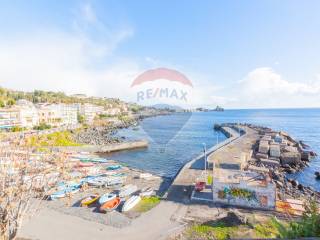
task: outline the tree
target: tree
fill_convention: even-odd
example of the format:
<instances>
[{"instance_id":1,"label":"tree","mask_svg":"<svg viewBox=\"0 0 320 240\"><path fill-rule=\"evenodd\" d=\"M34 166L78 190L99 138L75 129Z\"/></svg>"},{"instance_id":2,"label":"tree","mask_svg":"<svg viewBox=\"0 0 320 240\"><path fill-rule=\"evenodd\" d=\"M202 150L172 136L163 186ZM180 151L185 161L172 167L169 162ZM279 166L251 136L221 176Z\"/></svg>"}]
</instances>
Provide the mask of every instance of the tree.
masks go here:
<instances>
[{"instance_id":1,"label":"tree","mask_svg":"<svg viewBox=\"0 0 320 240\"><path fill-rule=\"evenodd\" d=\"M14 99L9 99L7 102L7 104L8 106L12 106L16 103Z\"/></svg>"},{"instance_id":2,"label":"tree","mask_svg":"<svg viewBox=\"0 0 320 240\"><path fill-rule=\"evenodd\" d=\"M78 121L81 125L82 124L85 122L85 117L82 115L78 113L77 116Z\"/></svg>"}]
</instances>

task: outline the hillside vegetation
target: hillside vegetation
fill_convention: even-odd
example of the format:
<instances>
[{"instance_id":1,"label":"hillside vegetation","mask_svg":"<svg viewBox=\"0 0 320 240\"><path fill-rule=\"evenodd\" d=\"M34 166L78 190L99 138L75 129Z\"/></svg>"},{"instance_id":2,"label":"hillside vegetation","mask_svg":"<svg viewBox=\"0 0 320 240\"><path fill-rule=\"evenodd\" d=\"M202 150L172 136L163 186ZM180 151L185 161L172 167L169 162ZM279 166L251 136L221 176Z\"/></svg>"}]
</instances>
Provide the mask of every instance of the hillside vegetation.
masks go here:
<instances>
[{"instance_id":1,"label":"hillside vegetation","mask_svg":"<svg viewBox=\"0 0 320 240\"><path fill-rule=\"evenodd\" d=\"M55 92L49 91L35 90L32 92L27 92L11 90L0 87L0 107L10 106L14 105L17 100L21 99L25 99L30 101L34 103L44 103L42 102L51 103L65 103L69 104L76 103L89 103L98 105L103 106L111 106L115 107L123 103L121 100L112 98L98 98L94 97L82 98L78 98L73 96L69 96L62 92Z\"/></svg>"}]
</instances>

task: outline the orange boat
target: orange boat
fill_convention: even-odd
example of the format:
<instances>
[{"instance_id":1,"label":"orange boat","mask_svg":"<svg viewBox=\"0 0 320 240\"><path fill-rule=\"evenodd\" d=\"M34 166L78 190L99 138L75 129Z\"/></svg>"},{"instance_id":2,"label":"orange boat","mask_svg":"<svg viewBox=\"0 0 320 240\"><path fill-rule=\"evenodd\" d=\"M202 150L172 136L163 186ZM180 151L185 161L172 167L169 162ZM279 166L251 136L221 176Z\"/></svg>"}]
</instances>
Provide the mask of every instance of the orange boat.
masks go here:
<instances>
[{"instance_id":1,"label":"orange boat","mask_svg":"<svg viewBox=\"0 0 320 240\"><path fill-rule=\"evenodd\" d=\"M93 203L97 201L99 197L99 195L90 195L92 196L85 197L85 198L81 200L81 204L79 205L83 206L81 207L88 206Z\"/></svg>"},{"instance_id":2,"label":"orange boat","mask_svg":"<svg viewBox=\"0 0 320 240\"><path fill-rule=\"evenodd\" d=\"M119 205L121 201L119 197L116 197L116 198L106 202L105 203L101 205L100 210L100 212L104 212L111 211L117 208Z\"/></svg>"}]
</instances>

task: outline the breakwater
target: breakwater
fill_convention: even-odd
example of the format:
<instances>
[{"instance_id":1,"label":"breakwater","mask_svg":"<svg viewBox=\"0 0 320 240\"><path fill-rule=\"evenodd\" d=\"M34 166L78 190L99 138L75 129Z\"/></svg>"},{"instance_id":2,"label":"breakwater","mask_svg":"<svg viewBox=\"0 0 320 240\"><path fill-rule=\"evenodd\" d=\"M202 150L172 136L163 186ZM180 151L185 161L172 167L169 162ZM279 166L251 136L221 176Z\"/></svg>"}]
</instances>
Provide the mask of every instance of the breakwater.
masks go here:
<instances>
[{"instance_id":1,"label":"breakwater","mask_svg":"<svg viewBox=\"0 0 320 240\"><path fill-rule=\"evenodd\" d=\"M80 146L60 147L55 147L52 149L56 149L70 151L80 151L94 153L107 153L119 151L129 150L143 148L147 148L149 144L147 140L137 140L139 141L134 141L118 143L114 144L104 145L86 145Z\"/></svg>"}]
</instances>

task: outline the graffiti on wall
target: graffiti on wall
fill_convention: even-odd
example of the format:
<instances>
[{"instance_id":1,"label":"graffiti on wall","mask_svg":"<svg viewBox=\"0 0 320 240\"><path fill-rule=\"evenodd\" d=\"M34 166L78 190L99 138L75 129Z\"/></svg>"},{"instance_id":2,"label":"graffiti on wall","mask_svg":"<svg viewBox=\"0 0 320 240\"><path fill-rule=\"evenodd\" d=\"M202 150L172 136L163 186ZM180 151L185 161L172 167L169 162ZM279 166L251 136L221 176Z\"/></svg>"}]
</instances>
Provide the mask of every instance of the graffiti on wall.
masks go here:
<instances>
[{"instance_id":1,"label":"graffiti on wall","mask_svg":"<svg viewBox=\"0 0 320 240\"><path fill-rule=\"evenodd\" d=\"M224 190L222 190L218 191L218 198L223 199L244 199L248 201L258 201L256 194L254 191L251 191L247 189L232 187L225 187Z\"/></svg>"}]
</instances>

